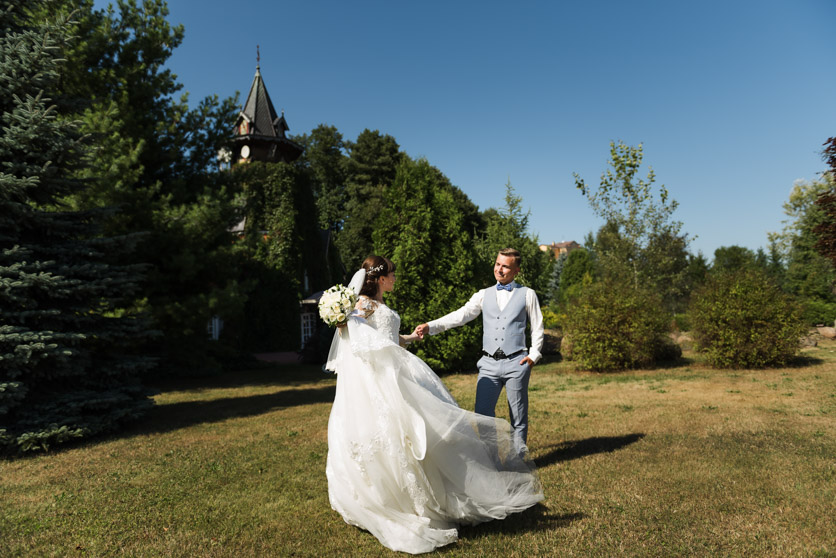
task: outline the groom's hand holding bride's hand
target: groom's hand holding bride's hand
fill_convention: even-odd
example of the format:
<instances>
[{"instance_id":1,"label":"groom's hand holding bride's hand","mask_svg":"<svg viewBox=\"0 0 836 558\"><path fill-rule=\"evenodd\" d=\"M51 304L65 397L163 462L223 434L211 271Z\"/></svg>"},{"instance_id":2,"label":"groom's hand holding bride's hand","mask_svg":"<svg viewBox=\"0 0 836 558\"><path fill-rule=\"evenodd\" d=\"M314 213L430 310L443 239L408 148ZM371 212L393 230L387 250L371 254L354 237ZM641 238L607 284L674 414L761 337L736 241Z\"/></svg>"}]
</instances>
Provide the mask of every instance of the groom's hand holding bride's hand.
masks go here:
<instances>
[{"instance_id":1,"label":"groom's hand holding bride's hand","mask_svg":"<svg viewBox=\"0 0 836 558\"><path fill-rule=\"evenodd\" d=\"M426 323L422 323L424 324L421 324L415 328L414 333L417 334L420 339L423 339L426 334L427 334L429 330L429 325Z\"/></svg>"},{"instance_id":2,"label":"groom's hand holding bride's hand","mask_svg":"<svg viewBox=\"0 0 836 558\"><path fill-rule=\"evenodd\" d=\"M423 340L426 332L427 331L421 328L425 327L425 325L427 329L431 328L426 324L422 324L418 326L417 325L413 331L412 329L412 335L417 335L419 340Z\"/></svg>"}]
</instances>

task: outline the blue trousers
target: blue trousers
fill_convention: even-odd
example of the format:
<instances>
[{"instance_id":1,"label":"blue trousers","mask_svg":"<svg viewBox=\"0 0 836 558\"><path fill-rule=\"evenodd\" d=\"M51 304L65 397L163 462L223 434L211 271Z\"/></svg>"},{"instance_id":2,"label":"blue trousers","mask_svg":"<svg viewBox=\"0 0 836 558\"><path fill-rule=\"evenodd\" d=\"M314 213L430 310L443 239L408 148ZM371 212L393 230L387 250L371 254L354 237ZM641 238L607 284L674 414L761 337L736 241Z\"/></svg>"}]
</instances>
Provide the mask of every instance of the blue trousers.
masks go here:
<instances>
[{"instance_id":1,"label":"blue trousers","mask_svg":"<svg viewBox=\"0 0 836 558\"><path fill-rule=\"evenodd\" d=\"M487 416L495 417L495 409L501 391L504 385L509 408L510 422L516 433L523 442L527 442L528 422L528 388L531 369L530 364L519 364L519 361L526 357L528 353L524 353L509 359L497 360L484 355L477 363L479 371L477 385L475 408L476 413Z\"/></svg>"}]
</instances>

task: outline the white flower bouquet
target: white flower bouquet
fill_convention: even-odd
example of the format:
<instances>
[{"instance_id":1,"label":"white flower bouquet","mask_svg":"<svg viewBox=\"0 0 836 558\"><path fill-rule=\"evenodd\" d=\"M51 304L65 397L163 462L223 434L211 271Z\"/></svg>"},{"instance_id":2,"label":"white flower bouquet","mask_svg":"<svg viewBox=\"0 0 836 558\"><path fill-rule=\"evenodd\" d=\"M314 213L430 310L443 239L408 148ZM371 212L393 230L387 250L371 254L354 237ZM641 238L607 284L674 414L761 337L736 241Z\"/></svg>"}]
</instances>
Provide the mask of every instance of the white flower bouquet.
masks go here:
<instances>
[{"instance_id":1,"label":"white flower bouquet","mask_svg":"<svg viewBox=\"0 0 836 558\"><path fill-rule=\"evenodd\" d=\"M342 285L335 285L324 292L321 297L319 303L319 313L324 322L330 326L341 326L345 324L349 315L354 308L357 301L357 296L354 291Z\"/></svg>"}]
</instances>

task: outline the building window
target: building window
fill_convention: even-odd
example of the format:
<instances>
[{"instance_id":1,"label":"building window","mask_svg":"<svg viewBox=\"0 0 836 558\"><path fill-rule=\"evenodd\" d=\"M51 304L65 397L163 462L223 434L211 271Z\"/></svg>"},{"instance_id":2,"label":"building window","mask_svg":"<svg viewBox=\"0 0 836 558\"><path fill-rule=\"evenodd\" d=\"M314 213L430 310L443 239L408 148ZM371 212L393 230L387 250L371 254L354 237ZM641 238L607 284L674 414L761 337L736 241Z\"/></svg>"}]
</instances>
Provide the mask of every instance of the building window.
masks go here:
<instances>
[{"instance_id":1,"label":"building window","mask_svg":"<svg viewBox=\"0 0 836 558\"><path fill-rule=\"evenodd\" d=\"M313 313L301 313L301 343L303 348L309 339L313 336L316 322L316 315Z\"/></svg>"},{"instance_id":2,"label":"building window","mask_svg":"<svg viewBox=\"0 0 836 558\"><path fill-rule=\"evenodd\" d=\"M213 340L218 340L220 335L223 328L223 320L218 316L213 316L209 321L207 325L207 333L209 338Z\"/></svg>"}]
</instances>

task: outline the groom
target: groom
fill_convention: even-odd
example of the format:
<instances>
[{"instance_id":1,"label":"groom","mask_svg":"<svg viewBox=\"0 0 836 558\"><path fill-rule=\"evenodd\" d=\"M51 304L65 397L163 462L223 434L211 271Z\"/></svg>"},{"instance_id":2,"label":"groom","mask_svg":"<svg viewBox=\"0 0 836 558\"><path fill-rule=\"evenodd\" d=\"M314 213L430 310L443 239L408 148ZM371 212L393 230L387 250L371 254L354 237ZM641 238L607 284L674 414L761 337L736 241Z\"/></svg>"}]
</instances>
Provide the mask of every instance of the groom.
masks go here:
<instances>
[{"instance_id":1,"label":"groom","mask_svg":"<svg viewBox=\"0 0 836 558\"><path fill-rule=\"evenodd\" d=\"M531 368L540 358L543 341L543 320L537 296L533 290L517 284L514 279L520 270L521 254L515 249L508 248L499 251L494 266L494 275L498 283L475 293L463 307L443 317L417 327L416 332L422 337L427 333L434 335L470 322L481 313L483 320L483 343L482 356L477 365L479 370L476 395L475 412L488 416L495 416L495 409L501 390L505 387L510 413L510 422L522 441L526 443L528 427L528 387ZM531 325L531 349L526 349L525 332L527 319Z\"/></svg>"}]
</instances>

